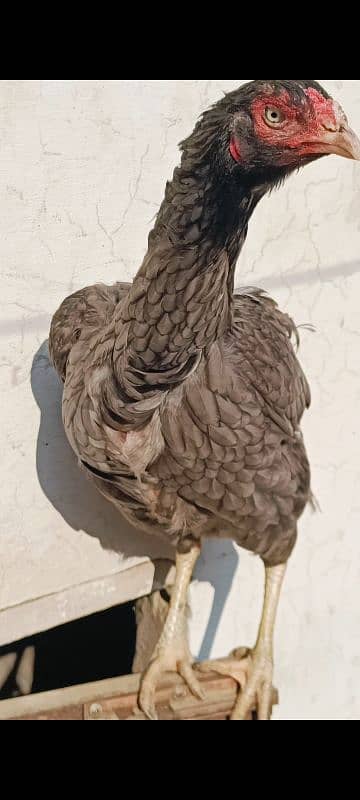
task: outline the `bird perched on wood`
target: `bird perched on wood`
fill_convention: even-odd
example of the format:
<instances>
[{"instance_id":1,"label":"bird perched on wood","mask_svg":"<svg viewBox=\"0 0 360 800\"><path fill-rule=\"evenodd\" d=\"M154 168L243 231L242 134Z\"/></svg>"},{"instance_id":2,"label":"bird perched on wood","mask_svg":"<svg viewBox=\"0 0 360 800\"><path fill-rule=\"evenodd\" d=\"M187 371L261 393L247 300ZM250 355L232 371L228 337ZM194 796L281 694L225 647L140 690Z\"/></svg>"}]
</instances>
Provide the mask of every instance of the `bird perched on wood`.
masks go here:
<instances>
[{"instance_id":1,"label":"bird perched on wood","mask_svg":"<svg viewBox=\"0 0 360 800\"><path fill-rule=\"evenodd\" d=\"M218 672L230 671L242 687L232 718L244 721L256 700L260 719L270 718L273 669L273 634L278 603L287 563L296 542L298 520L311 497L309 465L300 428L302 416L310 404L310 390L293 348L294 325L261 290L250 288L234 293L235 266L247 235L249 220L260 200L295 170L329 153L360 160L360 144L341 108L315 80L256 80L227 95L201 117L192 135L182 144L182 160L166 190L165 197L149 239L148 252L132 285L94 286L67 298L51 323L50 350L55 366L64 381L63 418L68 439L83 466L99 489L137 526L171 541L177 551L177 572L167 622L142 684L139 703L150 718L156 719L155 688L162 672L178 671L196 696L201 694L187 640L186 607L187 591L204 537L227 537L263 559L266 571L265 600L257 644L252 652L240 651L231 662L218 662Z\"/></svg>"}]
</instances>

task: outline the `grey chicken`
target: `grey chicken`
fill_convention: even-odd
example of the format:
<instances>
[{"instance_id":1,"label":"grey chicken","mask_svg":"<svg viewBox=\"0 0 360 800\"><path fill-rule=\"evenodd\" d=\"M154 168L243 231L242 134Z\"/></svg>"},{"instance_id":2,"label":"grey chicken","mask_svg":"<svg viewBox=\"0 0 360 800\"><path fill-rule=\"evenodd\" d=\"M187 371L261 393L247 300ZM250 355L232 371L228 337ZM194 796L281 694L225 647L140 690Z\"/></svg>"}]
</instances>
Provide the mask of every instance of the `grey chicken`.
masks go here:
<instances>
[{"instance_id":1,"label":"grey chicken","mask_svg":"<svg viewBox=\"0 0 360 800\"><path fill-rule=\"evenodd\" d=\"M294 171L316 159L332 153L360 160L360 145L341 108L314 80L256 80L225 96L200 119L192 135L182 144L182 159L166 191L149 243L145 259L132 285L94 286L67 298L53 319L50 336L50 350L54 364L64 382L63 417L68 441L96 486L131 522L153 535L166 537L177 549L177 572L167 621L155 653L143 678L139 703L150 718L156 719L155 688L162 672L178 671L196 696L201 694L187 640L186 609L187 591L204 537L226 537L262 558L266 569L265 600L257 644L252 652L239 651L232 662L218 662L217 671L232 673L242 688L232 719L245 720L255 701L261 721L270 718L273 671L273 634L278 603L287 563L296 542L298 521L311 496L309 465L299 424L310 403L310 391L292 344L296 326L262 291L250 288L234 294L235 267L247 234L249 220L260 200Z\"/></svg>"}]
</instances>

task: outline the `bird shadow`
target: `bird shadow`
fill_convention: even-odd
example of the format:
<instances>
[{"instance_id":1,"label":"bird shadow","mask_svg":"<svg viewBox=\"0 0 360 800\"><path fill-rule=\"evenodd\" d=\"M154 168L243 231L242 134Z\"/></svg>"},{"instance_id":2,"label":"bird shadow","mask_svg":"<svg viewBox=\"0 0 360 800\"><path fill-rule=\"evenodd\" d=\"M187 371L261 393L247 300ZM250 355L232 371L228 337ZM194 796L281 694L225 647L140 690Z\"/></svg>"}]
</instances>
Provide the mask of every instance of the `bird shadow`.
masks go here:
<instances>
[{"instance_id":1,"label":"bird shadow","mask_svg":"<svg viewBox=\"0 0 360 800\"><path fill-rule=\"evenodd\" d=\"M239 553L232 542L227 540L210 540L205 543L195 574L196 579L200 582L204 581L212 585L214 591L212 607L198 656L199 661L208 660L211 656L215 638L223 617L227 601L238 567L240 558Z\"/></svg>"},{"instance_id":2,"label":"bird shadow","mask_svg":"<svg viewBox=\"0 0 360 800\"><path fill-rule=\"evenodd\" d=\"M31 373L31 385L33 394L41 413L37 442L36 463L39 482L43 492L51 504L74 532L83 532L97 539L105 550L121 554L124 558L149 557L159 566L154 579L158 585L167 572L166 563L175 560L175 550L160 538L152 537L130 525L113 505L98 493L91 482L80 468L65 435L62 419L62 385L49 359L48 342L45 341L34 356ZM211 650L238 564L238 554L232 542L222 541L204 542L203 553L196 575L197 580L211 583L215 589L213 606L201 649L201 657L207 657ZM226 569L219 568L219 557L223 562L226 556Z\"/></svg>"},{"instance_id":3,"label":"bird shadow","mask_svg":"<svg viewBox=\"0 0 360 800\"><path fill-rule=\"evenodd\" d=\"M42 490L52 505L65 521L70 528L77 532L83 532L99 540L103 549L121 554L125 557L149 557L153 559L167 558L174 561L174 549L160 538L152 537L130 525L113 505L98 493L84 471L80 469L76 458L65 436L62 419L62 385L49 359L48 343L44 342L34 357L31 373L31 384L34 397L40 409L41 415L37 443L36 461L38 477Z\"/></svg>"}]
</instances>

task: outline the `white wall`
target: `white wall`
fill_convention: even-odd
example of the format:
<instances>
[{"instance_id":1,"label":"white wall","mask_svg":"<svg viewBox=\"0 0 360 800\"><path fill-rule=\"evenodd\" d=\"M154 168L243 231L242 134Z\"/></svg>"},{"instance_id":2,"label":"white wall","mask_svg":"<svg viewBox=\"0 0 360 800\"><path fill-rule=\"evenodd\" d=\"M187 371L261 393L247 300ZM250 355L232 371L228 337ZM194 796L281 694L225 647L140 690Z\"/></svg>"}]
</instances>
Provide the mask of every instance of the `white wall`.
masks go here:
<instances>
[{"instance_id":1,"label":"white wall","mask_svg":"<svg viewBox=\"0 0 360 800\"><path fill-rule=\"evenodd\" d=\"M34 391L37 395L37 369L43 370L41 386L42 428L36 445L40 415L28 382L34 357L47 336L51 315L67 293L97 280L131 279L140 264L151 222L162 197L164 183L177 161L177 143L190 131L199 112L224 91L234 88L242 81L0 81L0 197L1 207L0 262L2 294L0 328L1 491L0 528L0 608L29 601L37 590L41 595L118 570L119 557L113 555L115 517L92 499L87 486L84 504L69 454L63 442L58 415L59 392L41 357L35 361ZM251 225L249 240L238 269L238 282L266 287L299 323L312 323L317 333L303 332L301 357L313 387L313 407L304 425L313 468L313 485L323 513L306 515L284 593L277 635L277 683L281 689L280 719L360 719L360 636L359 541L360 526L359 411L360 262L360 165L331 158L320 162L294 178L279 193L264 201ZM253 641L261 602L262 564L225 543L208 544L192 592L192 646L201 656L222 655L236 646ZM360 81L324 81L325 86L341 101L354 126L360 131ZM45 448L56 424L57 464ZM214 608L208 625L214 593Z\"/></svg>"}]
</instances>

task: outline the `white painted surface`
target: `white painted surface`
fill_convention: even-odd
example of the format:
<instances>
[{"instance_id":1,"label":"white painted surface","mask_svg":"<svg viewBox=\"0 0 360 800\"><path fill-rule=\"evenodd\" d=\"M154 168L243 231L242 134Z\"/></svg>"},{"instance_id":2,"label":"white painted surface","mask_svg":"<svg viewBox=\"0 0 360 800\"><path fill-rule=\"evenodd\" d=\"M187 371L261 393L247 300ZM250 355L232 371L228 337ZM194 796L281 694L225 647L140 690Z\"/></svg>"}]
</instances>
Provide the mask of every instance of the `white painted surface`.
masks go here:
<instances>
[{"instance_id":1,"label":"white painted surface","mask_svg":"<svg viewBox=\"0 0 360 800\"><path fill-rule=\"evenodd\" d=\"M177 161L177 142L191 130L197 114L213 100L242 81L63 81L0 81L0 194L1 210L0 261L2 296L0 326L1 496L0 519L0 610L18 606L21 615L27 612L21 604L84 584L96 584L144 560L148 542L125 532L114 514L80 476L62 436L59 414L59 389L40 348L47 336L51 315L67 293L98 280L132 279L146 247L146 236L163 194L164 183ZM360 398L359 357L360 313L360 166L330 158L308 168L262 205L250 227L250 236L238 270L238 282L266 287L300 323L313 323L318 333L303 332L301 357L313 387L313 408L304 425L313 468L313 485L323 513L304 517L298 547L290 568L282 604L277 637L277 683L281 688L279 719L360 719L360 603L359 572L360 488L358 411ZM193 588L192 645L202 656L220 655L254 638L261 601L262 564L225 543L209 543L198 571L199 581ZM355 127L360 131L360 81L322 81L343 104ZM5 640L5 613L0 614L0 642ZM215 609L208 623L215 586ZM99 608L104 601L103 589L99 590Z\"/></svg>"}]
</instances>

